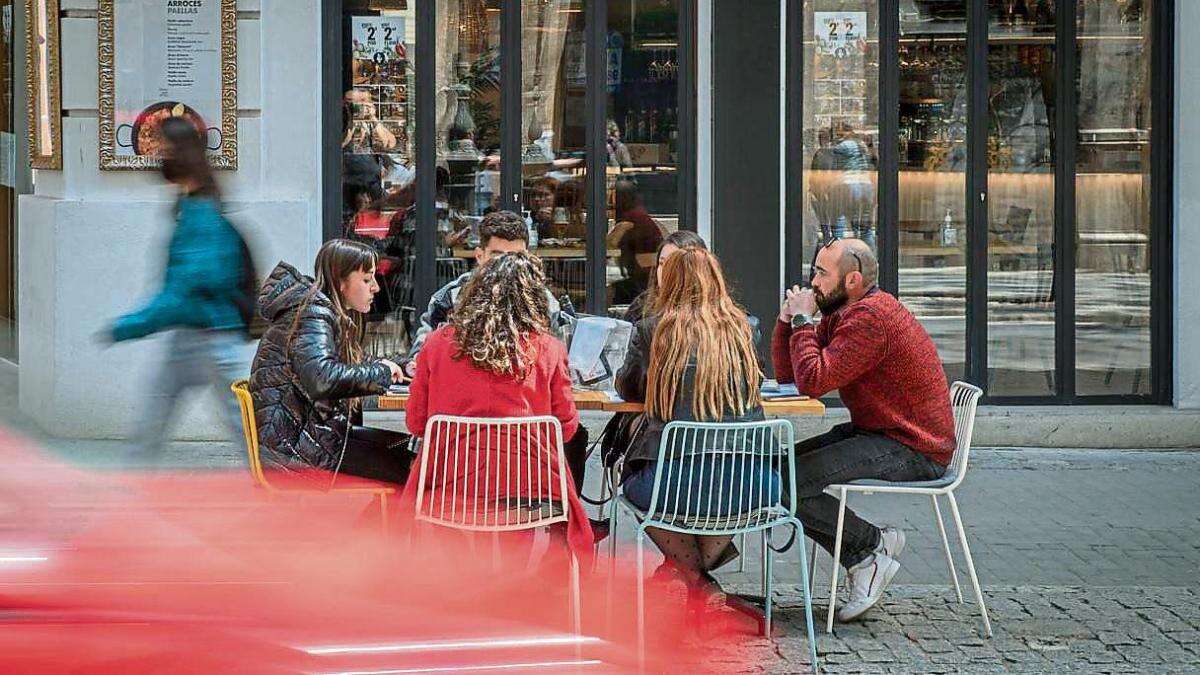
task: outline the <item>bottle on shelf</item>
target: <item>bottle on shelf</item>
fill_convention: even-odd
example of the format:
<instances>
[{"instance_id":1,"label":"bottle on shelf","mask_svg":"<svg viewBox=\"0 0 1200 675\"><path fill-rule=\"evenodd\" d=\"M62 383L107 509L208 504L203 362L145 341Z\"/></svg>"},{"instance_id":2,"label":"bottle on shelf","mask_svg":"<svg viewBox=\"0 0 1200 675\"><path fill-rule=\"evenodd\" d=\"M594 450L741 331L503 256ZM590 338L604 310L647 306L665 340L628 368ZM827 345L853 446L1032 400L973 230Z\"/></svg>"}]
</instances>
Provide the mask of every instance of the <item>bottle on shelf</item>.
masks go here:
<instances>
[{"instance_id":1,"label":"bottle on shelf","mask_svg":"<svg viewBox=\"0 0 1200 675\"><path fill-rule=\"evenodd\" d=\"M529 210L522 210L522 212L527 230L528 238L528 247L531 251L537 249L539 242L539 237L537 228L534 224Z\"/></svg>"},{"instance_id":2,"label":"bottle on shelf","mask_svg":"<svg viewBox=\"0 0 1200 675\"><path fill-rule=\"evenodd\" d=\"M940 244L944 247L955 247L958 245L957 236L957 230L955 227L951 211L951 209L947 209L940 234Z\"/></svg>"}]
</instances>

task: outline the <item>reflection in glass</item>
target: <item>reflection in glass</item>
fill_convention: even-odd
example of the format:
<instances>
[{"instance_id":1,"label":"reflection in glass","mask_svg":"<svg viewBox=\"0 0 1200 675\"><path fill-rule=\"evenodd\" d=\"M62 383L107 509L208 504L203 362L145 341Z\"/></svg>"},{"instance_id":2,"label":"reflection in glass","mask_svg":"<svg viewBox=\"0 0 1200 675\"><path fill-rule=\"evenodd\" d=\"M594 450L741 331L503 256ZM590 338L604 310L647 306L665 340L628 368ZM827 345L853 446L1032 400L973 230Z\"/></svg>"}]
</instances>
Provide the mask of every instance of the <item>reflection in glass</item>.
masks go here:
<instances>
[{"instance_id":1,"label":"reflection in glass","mask_svg":"<svg viewBox=\"0 0 1200 675\"><path fill-rule=\"evenodd\" d=\"M860 237L874 249L877 244L877 172L879 47L878 43L878 1L804 0L804 97L803 148L805 208L803 213L805 250L812 251L817 243L835 237Z\"/></svg>"},{"instance_id":2,"label":"reflection in glass","mask_svg":"<svg viewBox=\"0 0 1200 675\"><path fill-rule=\"evenodd\" d=\"M1150 159L1151 99L1150 70L1152 1L1090 0L1079 3L1077 17L1078 49L1078 137L1076 189L1077 234L1076 241L1076 390L1079 395L1150 394Z\"/></svg>"},{"instance_id":3,"label":"reflection in glass","mask_svg":"<svg viewBox=\"0 0 1200 675\"><path fill-rule=\"evenodd\" d=\"M1015 3L991 0L988 57L988 388L990 396L1050 396L1055 394L1055 299L1053 293L1054 194L1055 10L1049 3Z\"/></svg>"},{"instance_id":4,"label":"reflection in glass","mask_svg":"<svg viewBox=\"0 0 1200 675\"><path fill-rule=\"evenodd\" d=\"M608 0L608 22L606 38L607 141L608 299L610 306L628 305L646 286L654 263L654 254L664 235L677 229L679 216L677 154L678 131L679 23L678 0Z\"/></svg>"},{"instance_id":5,"label":"reflection in glass","mask_svg":"<svg viewBox=\"0 0 1200 675\"><path fill-rule=\"evenodd\" d=\"M531 241L545 265L552 291L557 298L567 294L574 306L586 312L586 123L585 0L524 0L522 7L522 143L523 209L537 235Z\"/></svg>"},{"instance_id":6,"label":"reflection in glass","mask_svg":"<svg viewBox=\"0 0 1200 675\"><path fill-rule=\"evenodd\" d=\"M12 185L0 184L0 359L17 360L17 335L16 220L17 214L15 206L16 194ZM13 64L11 57L14 51L12 30L0 32L0 85L0 132L14 134L14 111L11 105L14 93ZM10 143L6 149L8 156L0 157L0 161L10 166L17 166L16 145ZM0 7L10 18L14 10L12 0L0 0Z\"/></svg>"},{"instance_id":7,"label":"reflection in glass","mask_svg":"<svg viewBox=\"0 0 1200 675\"><path fill-rule=\"evenodd\" d=\"M416 175L415 129L416 117L412 95L415 77L415 3L403 0L368 3L347 2L344 18L348 46L342 58L350 86L343 96L343 130L342 149L343 171L343 236L372 245L381 255L376 275L380 288L367 321L366 348L370 354L389 355L406 350L413 313L413 294Z\"/></svg>"},{"instance_id":8,"label":"reflection in glass","mask_svg":"<svg viewBox=\"0 0 1200 675\"><path fill-rule=\"evenodd\" d=\"M966 336L966 210L965 199L967 90L966 85L966 0L939 4L935 13L931 7L916 4L912 13L901 12L899 57L898 203L899 295L935 341L949 379L962 379L965 372Z\"/></svg>"}]
</instances>

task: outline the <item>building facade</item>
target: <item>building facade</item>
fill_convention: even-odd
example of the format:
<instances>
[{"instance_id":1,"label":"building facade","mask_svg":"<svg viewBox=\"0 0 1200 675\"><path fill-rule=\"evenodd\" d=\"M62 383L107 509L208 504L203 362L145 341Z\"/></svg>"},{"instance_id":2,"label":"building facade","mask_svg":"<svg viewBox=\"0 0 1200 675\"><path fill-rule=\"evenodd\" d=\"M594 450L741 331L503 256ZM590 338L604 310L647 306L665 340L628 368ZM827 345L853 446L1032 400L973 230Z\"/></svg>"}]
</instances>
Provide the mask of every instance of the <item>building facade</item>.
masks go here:
<instances>
[{"instance_id":1,"label":"building facade","mask_svg":"<svg viewBox=\"0 0 1200 675\"><path fill-rule=\"evenodd\" d=\"M750 312L770 321L784 286L804 282L815 249L834 236L860 236L877 249L883 286L906 302L937 341L949 377L983 385L992 406L1117 406L1111 410L1200 410L1200 299L1188 291L1200 278L1187 262L1200 245L1189 224L1200 151L1188 112L1200 93L1185 75L1200 56L1174 33L1200 16L1200 7L1168 1L760 0L733 3L681 0L238 0L238 168L222 175L230 215L249 235L261 266L285 258L306 269L323 239L349 235L379 248L381 292L368 334L370 349L384 354L404 345L416 310L438 285L468 270L479 218L497 207L525 213L557 294L589 313L617 313L645 284L656 235L683 227L709 238ZM18 365L20 408L47 429L66 436L119 437L129 433L141 388L164 347L159 339L104 349L92 335L154 287L169 226L170 196L153 173L101 171L98 160L97 1L61 0L63 169L32 171L24 160L22 78L21 6L7 13L10 152L17 159L1 196L7 205L2 356ZM182 437L201 437L217 428L204 401L183 417Z\"/></svg>"}]
</instances>

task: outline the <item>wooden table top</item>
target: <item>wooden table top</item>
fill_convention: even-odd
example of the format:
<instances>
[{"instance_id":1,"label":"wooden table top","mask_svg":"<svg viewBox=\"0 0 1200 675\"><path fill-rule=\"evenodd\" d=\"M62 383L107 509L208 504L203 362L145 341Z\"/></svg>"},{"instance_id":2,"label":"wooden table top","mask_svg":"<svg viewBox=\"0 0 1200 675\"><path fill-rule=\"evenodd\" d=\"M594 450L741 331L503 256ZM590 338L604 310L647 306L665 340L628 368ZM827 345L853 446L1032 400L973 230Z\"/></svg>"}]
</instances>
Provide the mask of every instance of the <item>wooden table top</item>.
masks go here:
<instances>
[{"instance_id":1,"label":"wooden table top","mask_svg":"<svg viewBox=\"0 0 1200 675\"><path fill-rule=\"evenodd\" d=\"M614 413L621 412L640 412L644 409L643 404L623 401L613 403L605 392L590 390L573 390L573 398L579 410L601 411ZM804 397L796 400L763 401L764 413L770 416L819 416L825 414L825 407L820 400ZM408 399L407 395L390 394L377 397L379 410L398 411L404 410Z\"/></svg>"}]
</instances>

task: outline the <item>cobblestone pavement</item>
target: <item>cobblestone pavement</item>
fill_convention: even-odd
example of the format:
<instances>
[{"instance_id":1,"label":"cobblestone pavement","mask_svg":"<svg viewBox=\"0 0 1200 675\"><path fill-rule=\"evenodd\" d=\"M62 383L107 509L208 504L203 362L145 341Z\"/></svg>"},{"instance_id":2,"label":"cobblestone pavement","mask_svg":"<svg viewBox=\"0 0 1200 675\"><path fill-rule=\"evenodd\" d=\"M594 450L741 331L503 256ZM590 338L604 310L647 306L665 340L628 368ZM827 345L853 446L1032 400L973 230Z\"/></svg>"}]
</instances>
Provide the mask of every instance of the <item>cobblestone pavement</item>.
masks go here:
<instances>
[{"instance_id":1,"label":"cobblestone pavement","mask_svg":"<svg viewBox=\"0 0 1200 675\"><path fill-rule=\"evenodd\" d=\"M994 633L991 639L983 639L978 612L973 602L957 603L950 589L926 586L892 586L882 607L874 609L863 622L836 626L832 637L818 627L818 649L824 673L1002 673L1181 673L1200 672L1200 595L1195 588L1167 587L1120 587L998 586L984 587ZM802 603L797 587L781 589L780 625L774 642L750 637L735 650L710 654L707 670L714 672L810 673ZM823 606L818 606L818 620L824 616Z\"/></svg>"}]
</instances>

